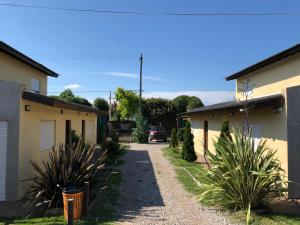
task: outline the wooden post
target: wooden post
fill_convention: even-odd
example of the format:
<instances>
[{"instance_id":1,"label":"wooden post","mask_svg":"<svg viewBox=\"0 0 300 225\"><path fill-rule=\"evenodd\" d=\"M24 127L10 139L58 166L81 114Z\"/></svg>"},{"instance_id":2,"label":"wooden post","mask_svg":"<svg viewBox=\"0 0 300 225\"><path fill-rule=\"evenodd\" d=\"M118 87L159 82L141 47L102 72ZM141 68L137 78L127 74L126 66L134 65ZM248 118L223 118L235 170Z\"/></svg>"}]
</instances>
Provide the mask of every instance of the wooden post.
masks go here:
<instances>
[{"instance_id":1,"label":"wooden post","mask_svg":"<svg viewBox=\"0 0 300 225\"><path fill-rule=\"evenodd\" d=\"M84 185L84 198L83 202L84 200L83 205L83 214L84 216L88 216L89 200L89 182L85 182Z\"/></svg>"},{"instance_id":2,"label":"wooden post","mask_svg":"<svg viewBox=\"0 0 300 225\"><path fill-rule=\"evenodd\" d=\"M68 199L68 223L66 224L70 225L74 225L74 200L72 199Z\"/></svg>"}]
</instances>

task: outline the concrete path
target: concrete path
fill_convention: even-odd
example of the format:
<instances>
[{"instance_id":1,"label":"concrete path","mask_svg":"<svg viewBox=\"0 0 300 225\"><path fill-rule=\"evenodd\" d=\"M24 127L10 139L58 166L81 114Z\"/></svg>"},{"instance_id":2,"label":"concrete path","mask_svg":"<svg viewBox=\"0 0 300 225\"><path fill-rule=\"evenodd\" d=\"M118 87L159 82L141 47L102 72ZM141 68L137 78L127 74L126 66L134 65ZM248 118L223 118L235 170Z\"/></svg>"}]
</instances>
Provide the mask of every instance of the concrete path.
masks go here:
<instances>
[{"instance_id":1,"label":"concrete path","mask_svg":"<svg viewBox=\"0 0 300 225\"><path fill-rule=\"evenodd\" d=\"M195 198L185 191L182 185L176 178L176 174L173 167L163 155L161 150L167 145L159 144L131 144L131 149L123 158L126 162L121 167L123 178L122 184L120 188L121 194L120 204L117 211L120 216L119 220L119 224L133 224L146 225L151 224L156 225L160 224L177 225L208 225L213 224L215 225L230 224L220 213L214 210L205 208L200 205Z\"/></svg>"}]
</instances>

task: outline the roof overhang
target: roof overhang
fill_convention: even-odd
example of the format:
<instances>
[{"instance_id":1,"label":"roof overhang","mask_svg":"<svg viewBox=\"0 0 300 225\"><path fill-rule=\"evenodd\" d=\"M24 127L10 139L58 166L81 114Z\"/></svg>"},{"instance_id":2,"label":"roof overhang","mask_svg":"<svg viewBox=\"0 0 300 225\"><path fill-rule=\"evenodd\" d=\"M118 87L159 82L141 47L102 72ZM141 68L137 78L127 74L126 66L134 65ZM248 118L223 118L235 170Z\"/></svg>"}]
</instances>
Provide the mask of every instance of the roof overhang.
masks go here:
<instances>
[{"instance_id":1,"label":"roof overhang","mask_svg":"<svg viewBox=\"0 0 300 225\"><path fill-rule=\"evenodd\" d=\"M284 102L284 98L282 94L278 94L274 95L257 98L252 99L245 101L233 101L225 102L208 106L201 107L193 109L188 112L183 113L180 115L184 116L188 116L194 114L212 111L227 110L234 110L243 108L246 103L248 108L254 109L270 107L274 107L274 108L282 106Z\"/></svg>"},{"instance_id":2,"label":"roof overhang","mask_svg":"<svg viewBox=\"0 0 300 225\"><path fill-rule=\"evenodd\" d=\"M0 42L0 52L3 52L24 63L44 73L49 76L56 77L58 77L58 74L50 69L39 63L27 56L15 49L5 43L1 41Z\"/></svg>"},{"instance_id":3,"label":"roof overhang","mask_svg":"<svg viewBox=\"0 0 300 225\"><path fill-rule=\"evenodd\" d=\"M225 78L227 80L225 81L233 80L246 75L257 70L281 60L295 54L300 52L300 44L298 44L294 46L281 52L276 54L261 61L238 72L231 75Z\"/></svg>"},{"instance_id":4,"label":"roof overhang","mask_svg":"<svg viewBox=\"0 0 300 225\"><path fill-rule=\"evenodd\" d=\"M95 108L79 104L67 102L50 97L34 93L24 91L22 94L22 98L26 100L27 100L41 104L53 107L60 108L77 111L83 112L94 113L102 115L108 115L108 113L104 111L96 109Z\"/></svg>"}]
</instances>

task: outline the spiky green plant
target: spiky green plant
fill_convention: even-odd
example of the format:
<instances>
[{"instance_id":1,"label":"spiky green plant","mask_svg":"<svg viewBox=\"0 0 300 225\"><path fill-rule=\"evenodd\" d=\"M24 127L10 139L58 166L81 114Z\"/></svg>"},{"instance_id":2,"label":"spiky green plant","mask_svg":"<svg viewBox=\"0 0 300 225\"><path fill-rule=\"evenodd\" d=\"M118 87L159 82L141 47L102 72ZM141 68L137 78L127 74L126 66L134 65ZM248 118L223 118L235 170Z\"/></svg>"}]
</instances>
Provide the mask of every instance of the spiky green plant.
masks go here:
<instances>
[{"instance_id":1,"label":"spiky green plant","mask_svg":"<svg viewBox=\"0 0 300 225\"><path fill-rule=\"evenodd\" d=\"M80 139L77 145L76 143L67 149L61 144L57 150L54 148L49 152L48 159L39 164L39 163L31 161L35 174L31 179L33 184L27 193L24 198L27 202L29 207L47 205L47 208L62 206L62 199L61 188L69 187L71 186L82 187L85 182L90 182L90 189L97 187L103 178L102 174L107 151L105 151L98 149L94 146L88 146L83 143Z\"/></svg>"},{"instance_id":2,"label":"spiky green plant","mask_svg":"<svg viewBox=\"0 0 300 225\"><path fill-rule=\"evenodd\" d=\"M266 141L262 140L256 148L250 132L245 135L238 131L234 131L232 141L227 137L221 139L217 142L213 142L217 153L208 152L208 155L211 167L204 177L203 187L203 191L200 195L200 200L208 204L215 204L227 208L236 210L243 209L241 210L253 209L261 206L268 197L281 196L284 190L283 180L282 179L283 171L280 166L280 162L275 157L276 151L269 149L266 145Z\"/></svg>"}]
</instances>

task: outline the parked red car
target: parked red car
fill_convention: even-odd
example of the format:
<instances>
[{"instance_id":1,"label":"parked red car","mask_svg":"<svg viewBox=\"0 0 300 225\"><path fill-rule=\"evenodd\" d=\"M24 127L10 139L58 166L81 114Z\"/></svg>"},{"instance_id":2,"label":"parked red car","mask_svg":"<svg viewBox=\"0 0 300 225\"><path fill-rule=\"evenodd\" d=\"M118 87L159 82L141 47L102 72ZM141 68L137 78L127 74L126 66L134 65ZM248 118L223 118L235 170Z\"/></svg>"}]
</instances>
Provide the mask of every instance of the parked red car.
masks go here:
<instances>
[{"instance_id":1,"label":"parked red car","mask_svg":"<svg viewBox=\"0 0 300 225\"><path fill-rule=\"evenodd\" d=\"M165 129L162 127L154 126L150 126L149 135L149 142L156 141L158 142L159 141L167 142L167 135Z\"/></svg>"}]
</instances>

